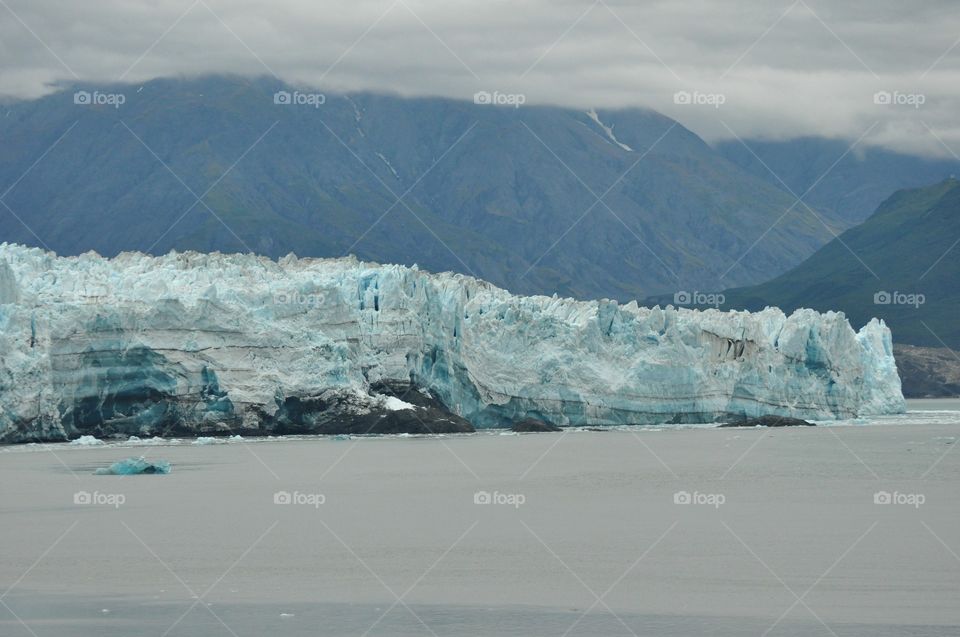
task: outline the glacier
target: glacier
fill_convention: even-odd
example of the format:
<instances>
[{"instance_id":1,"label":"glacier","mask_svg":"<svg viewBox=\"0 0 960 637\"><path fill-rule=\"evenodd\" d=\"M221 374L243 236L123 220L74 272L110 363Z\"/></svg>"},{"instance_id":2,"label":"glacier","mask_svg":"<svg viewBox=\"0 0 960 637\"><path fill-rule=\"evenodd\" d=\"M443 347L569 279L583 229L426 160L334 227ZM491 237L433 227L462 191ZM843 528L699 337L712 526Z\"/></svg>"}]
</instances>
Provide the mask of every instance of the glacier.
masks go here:
<instances>
[{"instance_id":1,"label":"glacier","mask_svg":"<svg viewBox=\"0 0 960 637\"><path fill-rule=\"evenodd\" d=\"M843 314L802 309L788 316L775 307L754 313L653 307L542 296L517 296L484 281L454 273L431 274L414 267L365 263L353 257L308 260L291 255L277 261L249 254L174 252L159 257L126 252L108 260L94 253L64 258L38 248L1 244L0 249L0 442L18 442L112 436L265 434L334 432L335 425L353 419L406 418L500 428L529 417L564 426L711 422L772 414L811 419L849 418L902 412L905 408L888 328L876 318L855 332Z\"/></svg>"}]
</instances>

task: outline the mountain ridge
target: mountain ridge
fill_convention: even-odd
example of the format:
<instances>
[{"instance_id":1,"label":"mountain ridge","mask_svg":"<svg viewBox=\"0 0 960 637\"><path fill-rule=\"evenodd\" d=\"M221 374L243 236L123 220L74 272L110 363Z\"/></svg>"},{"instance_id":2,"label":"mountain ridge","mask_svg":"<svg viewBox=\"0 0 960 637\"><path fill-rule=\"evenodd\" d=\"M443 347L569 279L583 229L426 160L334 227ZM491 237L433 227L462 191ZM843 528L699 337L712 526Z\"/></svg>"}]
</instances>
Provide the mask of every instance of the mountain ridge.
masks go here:
<instances>
[{"instance_id":1,"label":"mountain ridge","mask_svg":"<svg viewBox=\"0 0 960 637\"><path fill-rule=\"evenodd\" d=\"M100 92L125 91L123 105L72 104L71 88L34 101L9 104L0 120L0 141L9 151L0 158L0 184L12 184L2 200L12 209L0 217L0 235L4 240L46 246L66 256L93 249L106 256L137 249L161 255L171 249L249 251L277 258L291 251L304 256L338 256L352 252L364 260L412 264L473 274L517 293L631 300L657 291L758 282L799 262L832 236L812 215L792 215L749 248L792 202L791 196L735 166L674 120L648 110L596 111L597 122L588 114L549 106L498 107L438 98L409 99L368 93L324 96L323 105L274 104L276 90L297 90L270 80L217 77L187 80L161 79L142 84L98 88ZM748 249L752 258L736 266L725 281L720 277ZM605 128L611 129L629 152L609 138ZM842 222L827 215L828 226L842 228Z\"/></svg>"},{"instance_id":2,"label":"mountain ridge","mask_svg":"<svg viewBox=\"0 0 960 637\"><path fill-rule=\"evenodd\" d=\"M923 157L855 143L847 140L803 136L783 141L753 139L721 141L712 145L720 154L750 173L778 187L791 190L816 209L836 214L853 225L862 223L892 194L901 189L922 187L960 174L960 159Z\"/></svg>"},{"instance_id":3,"label":"mountain ridge","mask_svg":"<svg viewBox=\"0 0 960 637\"><path fill-rule=\"evenodd\" d=\"M776 305L786 311L799 307L842 310L856 326L873 317L883 318L891 328L895 343L929 347L960 347L960 329L955 320L960 313L960 292L956 286L960 271L960 253L956 249L960 236L960 180L949 178L939 183L923 188L900 190L889 197L866 222L845 232L795 268L762 284L725 291L725 308L755 309L767 305Z\"/></svg>"}]
</instances>

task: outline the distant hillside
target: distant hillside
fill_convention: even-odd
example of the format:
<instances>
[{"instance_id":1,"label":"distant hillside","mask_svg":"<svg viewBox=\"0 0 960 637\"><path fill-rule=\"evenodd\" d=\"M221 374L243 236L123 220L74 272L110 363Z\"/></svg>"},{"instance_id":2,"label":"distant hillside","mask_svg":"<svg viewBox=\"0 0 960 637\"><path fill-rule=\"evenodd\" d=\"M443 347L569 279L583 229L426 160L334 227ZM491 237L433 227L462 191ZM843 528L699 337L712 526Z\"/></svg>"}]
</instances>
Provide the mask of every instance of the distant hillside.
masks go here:
<instances>
[{"instance_id":1,"label":"distant hillside","mask_svg":"<svg viewBox=\"0 0 960 637\"><path fill-rule=\"evenodd\" d=\"M373 94L326 95L324 103L269 80L210 77L191 80L156 80L141 86L81 87L91 94L75 103L73 88L34 101L10 103L0 111L0 187L7 208L0 206L0 240L46 246L66 256L92 250L108 256L127 249L164 253L172 249L251 251L267 255L338 256L352 252L365 259L471 273L516 292L630 299L665 291L758 283L797 264L831 238L826 228L810 214L789 215L768 233L763 234L794 200L782 190L734 165L673 120L648 110L585 112L543 107L503 107L442 99L407 99ZM274 103L277 90L289 91L292 103ZM111 91L124 95L118 108L105 97ZM719 277L749 250L749 255L720 282ZM828 224L847 227L827 214Z\"/></svg>"},{"instance_id":2,"label":"distant hillside","mask_svg":"<svg viewBox=\"0 0 960 637\"><path fill-rule=\"evenodd\" d=\"M881 205L874 215L861 225L845 232L794 269L763 284L725 291L725 308L759 309L766 305L776 305L788 311L798 307L844 311L856 327L875 316L882 318L891 326L895 343L939 347L960 348L960 194L960 181L949 179L933 186L897 192Z\"/></svg>"},{"instance_id":3,"label":"distant hillside","mask_svg":"<svg viewBox=\"0 0 960 637\"><path fill-rule=\"evenodd\" d=\"M861 145L848 152L850 142L816 137L806 137L785 141L746 140L749 149L736 139L714 145L719 153L746 170L778 187L784 187L771 170L799 197L810 189L804 200L816 209L828 211L853 225L861 222L871 215L881 203L898 190L925 186L955 175L960 177L960 161L924 158Z\"/></svg>"},{"instance_id":4,"label":"distant hillside","mask_svg":"<svg viewBox=\"0 0 960 637\"><path fill-rule=\"evenodd\" d=\"M932 398L960 396L960 356L955 352L946 348L927 348L908 345L894 345L894 352L899 374L902 380L902 388L905 397Z\"/></svg>"}]
</instances>

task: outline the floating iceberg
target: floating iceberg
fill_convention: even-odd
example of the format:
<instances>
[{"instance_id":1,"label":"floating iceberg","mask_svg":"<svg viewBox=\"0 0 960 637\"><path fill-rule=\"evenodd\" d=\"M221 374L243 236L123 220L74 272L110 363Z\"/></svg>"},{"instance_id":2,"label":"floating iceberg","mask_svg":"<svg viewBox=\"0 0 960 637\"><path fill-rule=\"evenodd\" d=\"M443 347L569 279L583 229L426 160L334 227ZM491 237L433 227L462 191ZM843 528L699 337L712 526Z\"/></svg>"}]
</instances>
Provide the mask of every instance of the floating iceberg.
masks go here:
<instances>
[{"instance_id":1,"label":"floating iceberg","mask_svg":"<svg viewBox=\"0 0 960 637\"><path fill-rule=\"evenodd\" d=\"M168 474L171 470L171 465L168 461L160 460L152 463L147 461L142 455L138 458L129 458L114 463L107 468L100 468L95 471L95 475L125 475L148 474Z\"/></svg>"},{"instance_id":2,"label":"floating iceberg","mask_svg":"<svg viewBox=\"0 0 960 637\"><path fill-rule=\"evenodd\" d=\"M76 446L98 446L106 444L94 436L87 435L83 435L78 438L71 441L70 444Z\"/></svg>"},{"instance_id":3,"label":"floating iceberg","mask_svg":"<svg viewBox=\"0 0 960 637\"><path fill-rule=\"evenodd\" d=\"M147 439L142 439L138 436L132 434L125 443L129 445L140 446L157 446L170 444L170 441L157 436Z\"/></svg>"},{"instance_id":4,"label":"floating iceberg","mask_svg":"<svg viewBox=\"0 0 960 637\"><path fill-rule=\"evenodd\" d=\"M172 253L159 257L127 252L109 260L92 253L64 259L39 249L4 244L0 246L0 275L9 291L0 300L1 441L56 440L83 434L168 435L346 433L342 425L356 419L389 423L384 430L409 430L420 421L428 433L446 410L445 424L457 431L464 418L477 427L502 427L527 418L573 426L714 422L773 415L820 420L903 412L905 408L887 326L875 319L855 332L843 314L799 310L788 316L774 307L756 313L666 308L541 296L516 296L483 281L452 273L431 274L414 267L365 263L352 258L272 260L251 255Z\"/></svg>"}]
</instances>

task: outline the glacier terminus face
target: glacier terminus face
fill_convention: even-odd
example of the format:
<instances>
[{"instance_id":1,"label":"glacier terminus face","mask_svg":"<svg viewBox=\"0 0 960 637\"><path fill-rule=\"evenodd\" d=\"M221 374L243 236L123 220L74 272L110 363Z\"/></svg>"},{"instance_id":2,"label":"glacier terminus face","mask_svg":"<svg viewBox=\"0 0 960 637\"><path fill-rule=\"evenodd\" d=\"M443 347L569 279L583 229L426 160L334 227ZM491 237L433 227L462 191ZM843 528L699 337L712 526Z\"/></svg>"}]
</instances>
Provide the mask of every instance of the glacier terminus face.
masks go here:
<instances>
[{"instance_id":1,"label":"glacier terminus face","mask_svg":"<svg viewBox=\"0 0 960 637\"><path fill-rule=\"evenodd\" d=\"M563 425L593 425L709 422L771 414L813 419L847 418L904 411L889 329L875 319L855 333L842 313L799 310L788 317L774 307L756 313L643 307L606 300L588 302L544 296L518 297L483 281L452 273L433 274L411 267L365 263L354 259L270 259L249 255L173 253L158 257L126 252L110 260L92 253L66 258L31 247L0 245L0 441L15 442L110 434L151 435L169 429L197 433L324 432L323 424L368 414L416 414L427 398L478 428L505 426L528 417ZM410 395L386 396L381 387L406 387Z\"/></svg>"}]
</instances>

